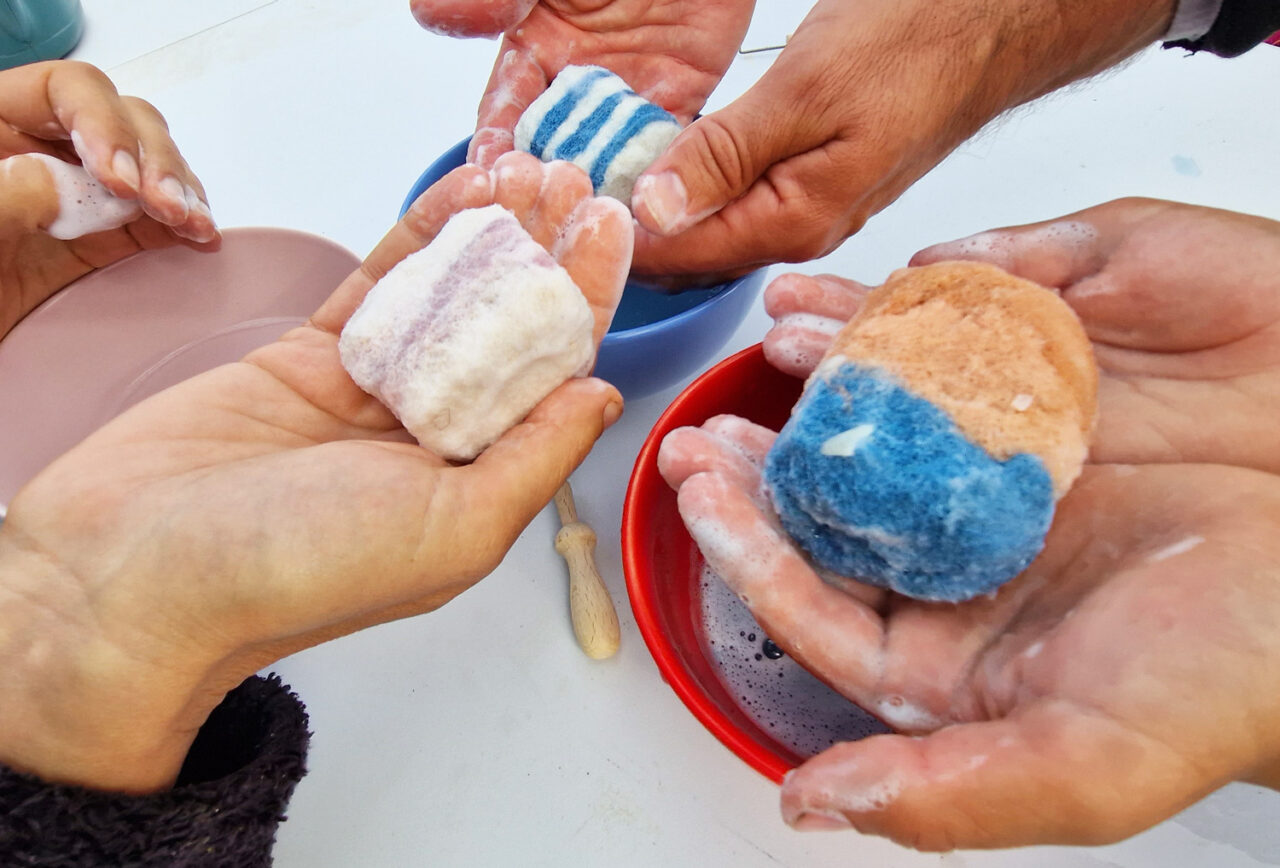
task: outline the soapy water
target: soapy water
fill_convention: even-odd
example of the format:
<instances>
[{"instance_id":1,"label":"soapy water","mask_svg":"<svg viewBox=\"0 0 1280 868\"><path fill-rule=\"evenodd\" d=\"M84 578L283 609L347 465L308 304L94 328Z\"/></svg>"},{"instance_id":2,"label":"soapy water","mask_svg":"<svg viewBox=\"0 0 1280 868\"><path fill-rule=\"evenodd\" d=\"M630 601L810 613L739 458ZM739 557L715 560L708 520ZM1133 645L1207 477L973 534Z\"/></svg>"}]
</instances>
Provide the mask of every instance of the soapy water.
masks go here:
<instances>
[{"instance_id":1,"label":"soapy water","mask_svg":"<svg viewBox=\"0 0 1280 868\"><path fill-rule=\"evenodd\" d=\"M700 579L699 604L704 645L724 686L743 712L762 730L800 756L814 756L837 743L856 740L893 730L818 680L782 650L759 627L748 609L709 566L704 565Z\"/></svg>"}]
</instances>

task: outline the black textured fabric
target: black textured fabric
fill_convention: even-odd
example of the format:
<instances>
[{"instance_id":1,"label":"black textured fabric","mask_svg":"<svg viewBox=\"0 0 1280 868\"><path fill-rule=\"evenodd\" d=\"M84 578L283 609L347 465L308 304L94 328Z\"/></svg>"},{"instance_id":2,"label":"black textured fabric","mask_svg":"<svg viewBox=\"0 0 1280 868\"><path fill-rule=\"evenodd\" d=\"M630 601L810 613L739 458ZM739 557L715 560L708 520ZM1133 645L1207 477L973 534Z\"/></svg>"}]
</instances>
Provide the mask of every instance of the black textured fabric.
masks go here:
<instances>
[{"instance_id":1,"label":"black textured fabric","mask_svg":"<svg viewBox=\"0 0 1280 868\"><path fill-rule=\"evenodd\" d=\"M1205 50L1222 57L1235 57L1263 42L1271 35L1280 30L1280 0L1223 0L1219 13L1210 30L1197 40L1181 40L1165 43L1166 48L1175 47L1195 51Z\"/></svg>"},{"instance_id":2,"label":"black textured fabric","mask_svg":"<svg viewBox=\"0 0 1280 868\"><path fill-rule=\"evenodd\" d=\"M0 766L0 867L49 866L53 868L86 868L102 866L161 868L256 868L271 865L270 850L287 801L305 770L305 755L309 737L306 714L298 698L273 675L267 678L252 677L230 692L202 727L189 753L176 786L168 791L140 797L51 784Z\"/></svg>"}]
</instances>

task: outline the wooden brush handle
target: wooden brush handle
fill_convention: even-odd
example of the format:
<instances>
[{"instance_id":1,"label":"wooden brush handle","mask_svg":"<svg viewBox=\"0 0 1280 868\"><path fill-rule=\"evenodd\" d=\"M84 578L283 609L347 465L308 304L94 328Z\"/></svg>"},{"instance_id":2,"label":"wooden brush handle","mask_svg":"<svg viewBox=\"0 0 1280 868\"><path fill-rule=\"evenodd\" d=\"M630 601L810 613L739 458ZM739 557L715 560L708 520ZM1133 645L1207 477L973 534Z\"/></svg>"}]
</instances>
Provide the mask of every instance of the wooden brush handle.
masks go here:
<instances>
[{"instance_id":1,"label":"wooden brush handle","mask_svg":"<svg viewBox=\"0 0 1280 868\"><path fill-rule=\"evenodd\" d=\"M570 613L575 635L582 650L592 659L603 659L613 655L619 646L620 627L612 599L598 571L594 557L597 536L590 526L578 519L566 482L556 497L557 507L565 524L556 535L555 548L564 558L568 566L570 577L569 591Z\"/></svg>"}]
</instances>

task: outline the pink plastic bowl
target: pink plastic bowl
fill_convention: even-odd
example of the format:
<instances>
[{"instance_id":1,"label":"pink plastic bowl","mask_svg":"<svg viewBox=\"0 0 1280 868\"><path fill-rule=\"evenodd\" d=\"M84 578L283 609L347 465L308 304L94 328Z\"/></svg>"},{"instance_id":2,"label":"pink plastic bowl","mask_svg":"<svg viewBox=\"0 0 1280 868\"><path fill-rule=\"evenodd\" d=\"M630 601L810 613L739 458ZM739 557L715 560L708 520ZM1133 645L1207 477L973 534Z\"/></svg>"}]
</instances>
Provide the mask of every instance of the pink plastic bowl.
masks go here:
<instances>
[{"instance_id":1,"label":"pink plastic bowl","mask_svg":"<svg viewBox=\"0 0 1280 868\"><path fill-rule=\"evenodd\" d=\"M781 427L800 394L803 381L779 372L767 363L759 343L720 362L688 386L658 419L643 445L633 471L626 496L622 520L622 553L628 594L640 631L663 677L692 712L720 741L755 769L776 782L805 759L761 730L734 702L719 679L703 642L697 599L703 560L678 515L676 497L658 471L657 454L665 434L677 427L700 424L718 414L733 414L776 429Z\"/></svg>"}]
</instances>

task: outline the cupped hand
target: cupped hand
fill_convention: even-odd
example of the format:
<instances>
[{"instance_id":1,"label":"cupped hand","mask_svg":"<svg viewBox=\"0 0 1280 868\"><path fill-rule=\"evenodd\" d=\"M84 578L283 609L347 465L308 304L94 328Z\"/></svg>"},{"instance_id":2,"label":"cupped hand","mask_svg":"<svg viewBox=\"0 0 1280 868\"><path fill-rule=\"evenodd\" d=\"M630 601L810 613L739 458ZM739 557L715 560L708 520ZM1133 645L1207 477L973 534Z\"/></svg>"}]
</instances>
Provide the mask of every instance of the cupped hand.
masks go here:
<instances>
[{"instance_id":1,"label":"cupped hand","mask_svg":"<svg viewBox=\"0 0 1280 868\"><path fill-rule=\"evenodd\" d=\"M220 240L202 187L173 142L163 118L147 101L120 95L106 75L91 65L73 61L50 61L0 71L0 338L29 311L62 287L89 272L142 250L182 243L197 249L216 250ZM95 209L59 193L58 185L46 162L30 155L42 155L82 166L103 187L108 203ZM81 216L98 231L65 241L48 236L47 231L60 217L73 220Z\"/></svg>"},{"instance_id":2,"label":"cupped hand","mask_svg":"<svg viewBox=\"0 0 1280 868\"><path fill-rule=\"evenodd\" d=\"M1003 0L939 3L928 0L818 0L771 68L741 98L693 123L637 181L632 205L643 232L637 244L635 270L645 273L726 277L771 263L806 261L831 251L998 113L1108 66L1156 39L1172 17L1172 2L1136 4L1120 0L1095 0L1059 6Z\"/></svg>"},{"instance_id":3,"label":"cupped hand","mask_svg":"<svg viewBox=\"0 0 1280 868\"><path fill-rule=\"evenodd\" d=\"M730 65L750 22L755 0L497 0L411 0L412 11L423 27L453 36L503 35L497 61L479 107L476 131L469 150L469 160L486 167L513 147L513 133L519 117L566 65L600 65L616 73L641 95L665 108L686 124L699 111Z\"/></svg>"},{"instance_id":4,"label":"cupped hand","mask_svg":"<svg viewBox=\"0 0 1280 868\"><path fill-rule=\"evenodd\" d=\"M512 155L491 174L475 166L462 166L426 192L307 324L248 356L167 390L125 412L42 472L18 493L0 530L0 652L6 675L0 683L0 761L50 779L109 789L149 791L171 783L199 726L229 688L283 655L374 624L436 609L488 573L621 410L621 396L607 383L586 377L562 385L471 465L453 466L416 445L382 405L356 387L339 363L339 330L375 282L403 257L429 243L453 212L496 202L508 207L569 272L594 308L602 337L625 280L632 236L629 216L618 203L590 198L590 179L566 163L543 165L529 155Z\"/></svg>"},{"instance_id":5,"label":"cupped hand","mask_svg":"<svg viewBox=\"0 0 1280 868\"><path fill-rule=\"evenodd\" d=\"M1280 741L1273 723L1280 711L1280 549L1280 451L1271 432L1280 421L1280 294L1273 277L1280 265L1280 224L1237 214L1146 200L1127 199L1044 224L1001 230L922 251L913 263L980 258L1057 289L1080 316L1093 341L1101 373L1099 426L1088 466L1059 507L1042 555L994 596L956 605L923 603L847 581L840 586L820 580L780 529L761 495L759 466L774 434L744 421L721 418L670 434L659 459L666 477L679 491L680 511L708 561L749 606L772 638L835 688L902 732L835 746L792 772L782 788L783 817L798 828L855 828L928 850L1049 843L1090 844L1116 840L1145 829L1233 779L1280 786ZM786 345L811 326L799 346L820 342L821 318L856 308L857 286L791 276L768 291L780 325L771 352L795 359Z\"/></svg>"}]
</instances>

